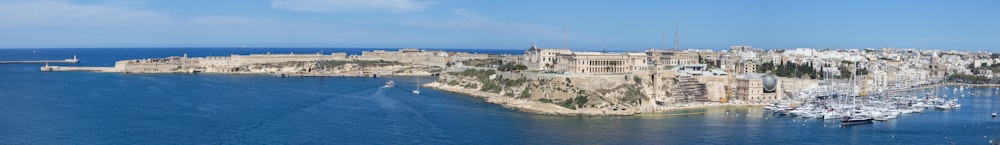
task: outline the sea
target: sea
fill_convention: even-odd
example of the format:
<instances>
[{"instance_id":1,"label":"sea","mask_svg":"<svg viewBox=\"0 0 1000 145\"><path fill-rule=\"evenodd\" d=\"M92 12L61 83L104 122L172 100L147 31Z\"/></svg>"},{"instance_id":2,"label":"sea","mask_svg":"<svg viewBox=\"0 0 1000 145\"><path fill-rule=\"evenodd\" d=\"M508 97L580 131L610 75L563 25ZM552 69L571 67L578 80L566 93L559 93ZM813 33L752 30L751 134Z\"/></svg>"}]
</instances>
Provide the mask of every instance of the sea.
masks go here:
<instances>
[{"instance_id":1,"label":"sea","mask_svg":"<svg viewBox=\"0 0 1000 145\"><path fill-rule=\"evenodd\" d=\"M419 79L424 84L435 77L383 77L377 78L331 77L282 78L271 75L183 74L136 74L77 72L40 72L39 67L45 64L0 64L0 144L333 144L685 144L906 144L986 144L1000 137L1000 120L988 116L1000 108L1000 98L996 87L969 87L961 91L955 91L956 86L945 86L906 93L910 95L923 95L929 90L961 100L962 108L950 110L929 109L921 114L905 114L894 120L843 127L839 122L778 116L764 111L759 107L714 107L629 116L584 117L539 115L512 110L469 96L423 88L420 95L411 94ZM233 54L286 53L320 53L343 52L360 55L361 51L397 49L361 48L65 48L51 49L0 49L0 60L39 60L72 58L75 54L81 61L77 64L49 64L71 66L112 66L116 60L154 58L173 56L228 56ZM524 50L443 49L449 51L496 54L519 54ZM381 88L389 80L396 81L396 87Z\"/></svg>"}]
</instances>

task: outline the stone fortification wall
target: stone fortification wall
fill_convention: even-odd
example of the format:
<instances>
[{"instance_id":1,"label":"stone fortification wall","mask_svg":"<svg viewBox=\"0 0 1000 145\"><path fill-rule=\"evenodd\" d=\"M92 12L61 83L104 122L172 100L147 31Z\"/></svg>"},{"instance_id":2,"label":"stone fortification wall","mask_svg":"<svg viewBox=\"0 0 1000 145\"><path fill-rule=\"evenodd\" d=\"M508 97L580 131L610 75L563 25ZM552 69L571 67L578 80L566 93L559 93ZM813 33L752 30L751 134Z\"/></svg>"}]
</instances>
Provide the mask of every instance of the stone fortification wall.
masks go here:
<instances>
[{"instance_id":1,"label":"stone fortification wall","mask_svg":"<svg viewBox=\"0 0 1000 145\"><path fill-rule=\"evenodd\" d=\"M721 98L725 96L726 93L725 88L728 85L725 83L729 76L699 76L697 77L699 81L706 84L707 96L709 100L710 101L714 102L718 102ZM735 83L734 86L732 87L735 87Z\"/></svg>"},{"instance_id":2,"label":"stone fortification wall","mask_svg":"<svg viewBox=\"0 0 1000 145\"><path fill-rule=\"evenodd\" d=\"M577 87L584 89L593 90L605 88L611 88L625 83L633 76L629 75L570 75L556 74L534 73L525 72L525 73L502 72L498 72L498 76L499 75L505 78L521 78L523 77L529 80L558 80L563 81L568 79L570 84Z\"/></svg>"},{"instance_id":3,"label":"stone fortification wall","mask_svg":"<svg viewBox=\"0 0 1000 145\"><path fill-rule=\"evenodd\" d=\"M132 73L139 73L146 72L144 73L155 72L169 72L180 71L182 65L178 63L129 63L121 61L115 63L115 70L119 72Z\"/></svg>"},{"instance_id":4,"label":"stone fortification wall","mask_svg":"<svg viewBox=\"0 0 1000 145\"><path fill-rule=\"evenodd\" d=\"M346 54L340 53L340 55L335 54L333 55L311 54L262 54L240 55L232 55L230 58L233 64L238 65L242 65L264 63L274 63L294 61L320 61L343 60L347 60Z\"/></svg>"},{"instance_id":5,"label":"stone fortification wall","mask_svg":"<svg viewBox=\"0 0 1000 145\"><path fill-rule=\"evenodd\" d=\"M220 57L217 56L213 57L193 58L190 60L196 61L199 66L235 66L236 64L231 61L230 57Z\"/></svg>"}]
</instances>

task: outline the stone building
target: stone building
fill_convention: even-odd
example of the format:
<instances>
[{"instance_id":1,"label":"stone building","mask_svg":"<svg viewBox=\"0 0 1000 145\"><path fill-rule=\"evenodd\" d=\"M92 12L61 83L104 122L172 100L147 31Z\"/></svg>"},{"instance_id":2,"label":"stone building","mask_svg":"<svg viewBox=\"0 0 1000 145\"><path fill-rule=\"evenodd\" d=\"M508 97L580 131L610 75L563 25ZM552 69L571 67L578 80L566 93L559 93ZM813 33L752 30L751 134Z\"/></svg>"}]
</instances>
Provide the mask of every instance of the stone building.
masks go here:
<instances>
[{"instance_id":1,"label":"stone building","mask_svg":"<svg viewBox=\"0 0 1000 145\"><path fill-rule=\"evenodd\" d=\"M557 58L559 58L556 64L556 70L569 73L584 74L624 74L639 71L645 72L649 69L649 65L647 63L646 55L639 53L614 53L592 52L572 52L568 53L560 53Z\"/></svg>"},{"instance_id":2,"label":"stone building","mask_svg":"<svg viewBox=\"0 0 1000 145\"><path fill-rule=\"evenodd\" d=\"M735 79L736 87L734 91L735 96L735 100L740 100L750 102L771 102L780 100L781 93L777 79L777 77L769 75L761 74L746 74L740 76Z\"/></svg>"},{"instance_id":3,"label":"stone building","mask_svg":"<svg viewBox=\"0 0 1000 145\"><path fill-rule=\"evenodd\" d=\"M674 66L692 64L698 63L697 60L698 54L685 51L667 50L648 50L645 52L648 56L659 55L659 60L653 60L658 62L663 65L670 66Z\"/></svg>"},{"instance_id":4,"label":"stone building","mask_svg":"<svg viewBox=\"0 0 1000 145\"><path fill-rule=\"evenodd\" d=\"M753 62L755 61L744 60L744 61L735 62L735 70L734 74L748 74L757 73L756 67L757 69L757 63Z\"/></svg>"},{"instance_id":5,"label":"stone building","mask_svg":"<svg viewBox=\"0 0 1000 145\"><path fill-rule=\"evenodd\" d=\"M557 55L562 53L563 54L567 54L572 52L568 49L540 48L533 46L526 51L525 51L522 59L526 66L528 66L529 70L551 70L555 67L554 64L558 59Z\"/></svg>"},{"instance_id":6,"label":"stone building","mask_svg":"<svg viewBox=\"0 0 1000 145\"><path fill-rule=\"evenodd\" d=\"M640 53L617 53L595 52L574 52L568 49L544 49L533 46L524 52L523 59L519 60L531 70L543 70L560 72L572 74L626 74L636 72L647 72L650 68L649 62L646 54Z\"/></svg>"}]
</instances>

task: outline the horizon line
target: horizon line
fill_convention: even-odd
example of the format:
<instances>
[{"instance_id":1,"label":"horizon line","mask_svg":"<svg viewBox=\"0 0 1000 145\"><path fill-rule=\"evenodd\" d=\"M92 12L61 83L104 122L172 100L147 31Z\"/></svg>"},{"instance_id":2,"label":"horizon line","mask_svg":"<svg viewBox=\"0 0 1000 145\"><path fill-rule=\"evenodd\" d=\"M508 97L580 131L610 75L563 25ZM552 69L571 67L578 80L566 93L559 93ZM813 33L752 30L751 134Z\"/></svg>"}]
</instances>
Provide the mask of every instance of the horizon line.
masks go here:
<instances>
[{"instance_id":1,"label":"horizon line","mask_svg":"<svg viewBox=\"0 0 1000 145\"><path fill-rule=\"evenodd\" d=\"M232 47L228 46L224 47L216 46L194 46L172 47L158 47L152 46L154 47L19 47L0 47L0 50L23 49L127 49L131 48L136 49L170 49L193 48L218 49L255 49L268 48L291 49L402 49L406 48L427 49L470 49L493 50L520 50L523 48L438 48L430 47L426 48L416 47L304 47L288 46L266 47L238 47L240 46ZM769 50L791 50L803 48L807 49L824 50L843 50L866 49L883 49L885 48L900 49L929 50L947 50L974 52L998 52L996 51L988 51L981 49L970 50L958 49L945 49L923 48L906 48L886 47L840 48L822 48L800 47L795 48L753 48L756 49L768 51ZM681 48L677 50L704 50L725 51L729 48ZM663 49L661 48L632 48L630 49L618 49L614 51L642 50L657 49ZM600 51L602 50L597 48L593 49L579 49L567 48L571 50L596 51ZM729 45L732 46L739 46L737 45Z\"/></svg>"}]
</instances>

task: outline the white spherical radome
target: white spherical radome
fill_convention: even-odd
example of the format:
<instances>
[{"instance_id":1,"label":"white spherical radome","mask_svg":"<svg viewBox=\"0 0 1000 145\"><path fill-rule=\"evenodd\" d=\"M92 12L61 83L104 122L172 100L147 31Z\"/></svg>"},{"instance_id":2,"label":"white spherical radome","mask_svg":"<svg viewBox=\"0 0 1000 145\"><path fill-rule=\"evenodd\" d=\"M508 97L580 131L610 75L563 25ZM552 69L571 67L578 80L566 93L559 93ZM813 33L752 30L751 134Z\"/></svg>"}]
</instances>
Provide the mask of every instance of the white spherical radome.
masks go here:
<instances>
[{"instance_id":1,"label":"white spherical radome","mask_svg":"<svg viewBox=\"0 0 1000 145\"><path fill-rule=\"evenodd\" d=\"M763 86L764 90L770 92L774 92L776 88L777 80L777 79L775 76L771 75L764 75L762 78Z\"/></svg>"}]
</instances>

